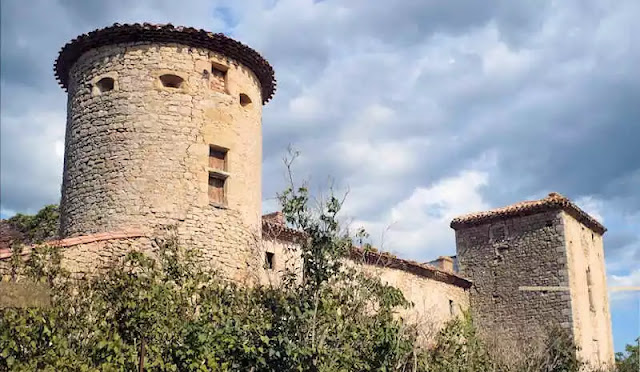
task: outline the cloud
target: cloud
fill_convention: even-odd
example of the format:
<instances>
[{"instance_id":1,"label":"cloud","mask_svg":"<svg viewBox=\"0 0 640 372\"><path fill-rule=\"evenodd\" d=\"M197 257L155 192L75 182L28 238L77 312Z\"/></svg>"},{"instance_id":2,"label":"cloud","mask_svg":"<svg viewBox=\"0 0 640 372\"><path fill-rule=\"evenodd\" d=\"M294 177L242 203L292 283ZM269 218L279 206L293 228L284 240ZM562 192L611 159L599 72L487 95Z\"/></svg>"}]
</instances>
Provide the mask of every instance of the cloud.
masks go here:
<instances>
[{"instance_id":1,"label":"cloud","mask_svg":"<svg viewBox=\"0 0 640 372\"><path fill-rule=\"evenodd\" d=\"M626 275L611 275L608 279L608 287L627 287L629 290L621 291L615 291L610 294L612 303L612 307L623 307L631 305L634 300L640 299L640 268L638 268Z\"/></svg>"},{"instance_id":2,"label":"cloud","mask_svg":"<svg viewBox=\"0 0 640 372\"><path fill-rule=\"evenodd\" d=\"M66 103L65 93L56 85L50 69L59 49L76 35L117 22L168 22L225 32L258 50L274 65L279 91L263 111L263 192L266 210L278 207L272 198L286 183L281 159L290 143L303 153L294 167L297 179L308 179L316 189L324 187L330 175L342 189L350 189L344 213L370 228L377 240L389 225L384 245L404 257L425 260L455 249L448 219L454 214L500 206L556 191L566 195L606 224L605 246L608 274L624 278L637 272L640 255L640 160L640 105L640 73L637 68L640 50L634 37L640 30L636 17L640 12L640 1L624 0L515 2L510 0L469 1L399 0L393 2L321 0L186 1L156 0L94 2L33 0L28 7L20 0L1 1L0 118L0 213L30 212L59 199Z\"/></svg>"},{"instance_id":3,"label":"cloud","mask_svg":"<svg viewBox=\"0 0 640 372\"><path fill-rule=\"evenodd\" d=\"M544 2L533 5L508 1L491 1L480 4L405 0L383 5L366 1L221 1L213 3L202 0L182 2L142 0L133 5L121 0L105 3L38 1L38 6L28 8L14 0L2 2L2 132L6 155L2 159L2 209L25 211L57 199L59 184L62 162L55 148L64 124L64 93L54 85L50 66L60 47L78 34L116 22L171 22L226 32L259 50L274 66L280 86L273 101L264 109L264 195L267 200L285 185L280 158L290 142L303 152L304 162L300 176L322 182L329 175L355 192L369 192L377 199L352 203L372 220L385 218L400 202L411 197L415 191L458 176L463 168L485 173L489 182L477 190L487 205L497 206L515 202L526 196L558 191L578 200L583 207L606 219L608 211L629 215L640 211L640 149L634 142L640 135L638 100L640 96L640 77L633 63L640 55L628 35L637 24L630 15L640 9L638 2ZM50 181L25 187L20 184L39 176ZM36 141L42 144L37 152L16 144ZM47 116L51 114L48 131L39 119Z\"/></svg>"},{"instance_id":4,"label":"cloud","mask_svg":"<svg viewBox=\"0 0 640 372\"><path fill-rule=\"evenodd\" d=\"M443 179L428 187L418 187L414 189L410 196L394 205L390 209L381 220L373 221L362 219L355 220L352 224L354 226L363 225L375 239L379 240L384 249L408 257L425 261L436 256L455 254L453 232L448 225L454 217L475 211L490 208L479 192L479 188L488 184L488 177L486 173L465 170L453 177ZM355 208L350 204L346 205L348 211L357 212L358 203L356 198L356 204ZM372 194L366 193L356 194L358 198L368 198Z\"/></svg>"}]
</instances>

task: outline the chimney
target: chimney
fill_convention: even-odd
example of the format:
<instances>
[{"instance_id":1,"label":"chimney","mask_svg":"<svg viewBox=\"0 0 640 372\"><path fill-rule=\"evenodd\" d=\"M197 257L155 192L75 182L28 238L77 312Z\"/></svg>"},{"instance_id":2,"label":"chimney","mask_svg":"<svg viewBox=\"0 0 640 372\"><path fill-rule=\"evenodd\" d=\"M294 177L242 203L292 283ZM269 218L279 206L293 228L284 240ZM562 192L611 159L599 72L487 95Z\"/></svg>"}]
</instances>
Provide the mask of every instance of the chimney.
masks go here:
<instances>
[{"instance_id":1,"label":"chimney","mask_svg":"<svg viewBox=\"0 0 640 372\"><path fill-rule=\"evenodd\" d=\"M262 216L263 221L279 225L284 225L285 223L284 216L282 212L281 211L278 211L268 214Z\"/></svg>"},{"instance_id":2,"label":"chimney","mask_svg":"<svg viewBox=\"0 0 640 372\"><path fill-rule=\"evenodd\" d=\"M439 268L444 271L450 272L454 272L454 261L452 257L446 256L439 256L439 258L432 262Z\"/></svg>"}]
</instances>

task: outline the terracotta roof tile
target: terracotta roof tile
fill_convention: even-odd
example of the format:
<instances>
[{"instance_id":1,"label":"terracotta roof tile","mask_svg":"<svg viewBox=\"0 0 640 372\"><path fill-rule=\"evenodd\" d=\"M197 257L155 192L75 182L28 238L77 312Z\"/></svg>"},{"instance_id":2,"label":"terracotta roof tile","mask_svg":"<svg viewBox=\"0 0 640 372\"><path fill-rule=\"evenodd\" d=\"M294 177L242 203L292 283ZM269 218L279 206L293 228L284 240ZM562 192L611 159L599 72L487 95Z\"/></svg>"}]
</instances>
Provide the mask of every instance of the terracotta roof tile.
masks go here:
<instances>
[{"instance_id":1,"label":"terracotta roof tile","mask_svg":"<svg viewBox=\"0 0 640 372\"><path fill-rule=\"evenodd\" d=\"M456 230L466 227L475 226L499 220L520 216L530 215L552 210L563 210L599 234L606 232L606 228L594 218L585 212L567 198L559 193L551 193L546 197L539 200L521 202L504 207L498 208L492 210L472 213L454 218L449 226Z\"/></svg>"},{"instance_id":2,"label":"terracotta roof tile","mask_svg":"<svg viewBox=\"0 0 640 372\"><path fill-rule=\"evenodd\" d=\"M54 65L55 74L61 86L66 90L68 86L68 77L69 71L73 65L82 54L91 49L107 45L145 41L159 43L176 43L194 47L203 48L222 54L244 65L254 72L261 84L263 105L271 99L276 89L276 82L273 69L270 65L258 52L243 44L220 33L212 33L204 30L189 27L175 26L171 24L120 24L116 23L111 26L80 35L67 44L62 48Z\"/></svg>"},{"instance_id":3,"label":"terracotta roof tile","mask_svg":"<svg viewBox=\"0 0 640 372\"><path fill-rule=\"evenodd\" d=\"M413 260L403 259L387 252L381 252L374 249L369 251L359 247L354 247L351 252L351 258L355 260L362 260L368 264L397 269L409 272L419 276L458 286L467 289L471 287L472 283L471 281L453 272L443 270L435 266L425 263L420 263Z\"/></svg>"},{"instance_id":4,"label":"terracotta roof tile","mask_svg":"<svg viewBox=\"0 0 640 372\"><path fill-rule=\"evenodd\" d=\"M63 247L67 247L81 244L85 244L107 240L126 239L137 238L146 236L143 231L134 229L122 231L114 232L98 233L90 235L66 238L65 239L48 241L43 243L52 246ZM4 260L9 259L12 255L12 251L9 246L8 248L0 247L0 260ZM28 256L31 250L30 246L23 247L22 256Z\"/></svg>"},{"instance_id":5,"label":"terracotta roof tile","mask_svg":"<svg viewBox=\"0 0 640 372\"><path fill-rule=\"evenodd\" d=\"M468 288L472 285L469 280L454 273L446 271L431 265L410 260L401 259L387 252L381 252L374 249L366 250L354 246L350 254L352 259L357 260L363 260L368 264L394 268L412 273L416 275L455 285L464 288ZM284 218L276 212L262 216L262 220L263 236L270 236L282 240L292 242L299 242L306 237L305 233L288 227L284 224Z\"/></svg>"}]
</instances>

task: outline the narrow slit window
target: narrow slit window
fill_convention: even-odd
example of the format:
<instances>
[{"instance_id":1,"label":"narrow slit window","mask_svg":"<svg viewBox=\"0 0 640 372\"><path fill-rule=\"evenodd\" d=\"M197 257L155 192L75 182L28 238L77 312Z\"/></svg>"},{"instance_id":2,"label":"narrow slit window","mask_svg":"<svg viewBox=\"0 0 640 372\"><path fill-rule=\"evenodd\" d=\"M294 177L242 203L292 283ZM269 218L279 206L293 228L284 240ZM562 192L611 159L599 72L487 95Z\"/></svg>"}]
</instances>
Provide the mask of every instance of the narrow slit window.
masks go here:
<instances>
[{"instance_id":1,"label":"narrow slit window","mask_svg":"<svg viewBox=\"0 0 640 372\"><path fill-rule=\"evenodd\" d=\"M449 300L449 309L450 315L455 315L455 307L454 302L453 300Z\"/></svg>"},{"instance_id":2,"label":"narrow slit window","mask_svg":"<svg viewBox=\"0 0 640 372\"><path fill-rule=\"evenodd\" d=\"M101 94L110 91L114 89L115 83L114 79L110 77L105 77L101 79L95 84L98 93Z\"/></svg>"},{"instance_id":3,"label":"narrow slit window","mask_svg":"<svg viewBox=\"0 0 640 372\"><path fill-rule=\"evenodd\" d=\"M171 74L164 74L166 75L161 75L159 78L163 86L169 88L174 88L178 89L181 88L184 82L184 79L179 76Z\"/></svg>"},{"instance_id":4,"label":"narrow slit window","mask_svg":"<svg viewBox=\"0 0 640 372\"><path fill-rule=\"evenodd\" d=\"M592 277L590 267L588 267L586 271L586 277L588 292L588 296L590 308L591 312L595 312L595 304L592 287Z\"/></svg>"},{"instance_id":5,"label":"narrow slit window","mask_svg":"<svg viewBox=\"0 0 640 372\"><path fill-rule=\"evenodd\" d=\"M271 270L275 269L274 268L274 253L270 252L266 252L265 257L265 268Z\"/></svg>"}]
</instances>

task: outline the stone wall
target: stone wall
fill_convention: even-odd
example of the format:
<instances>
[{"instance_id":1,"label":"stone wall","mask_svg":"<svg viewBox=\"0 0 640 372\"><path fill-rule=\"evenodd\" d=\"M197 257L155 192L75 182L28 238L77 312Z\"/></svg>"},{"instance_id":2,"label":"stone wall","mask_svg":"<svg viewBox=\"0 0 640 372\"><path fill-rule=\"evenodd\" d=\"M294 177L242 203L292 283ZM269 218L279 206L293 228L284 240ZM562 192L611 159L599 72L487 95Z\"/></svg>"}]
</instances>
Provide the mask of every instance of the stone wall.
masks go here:
<instances>
[{"instance_id":1,"label":"stone wall","mask_svg":"<svg viewBox=\"0 0 640 372\"><path fill-rule=\"evenodd\" d=\"M564 236L564 218L560 211L549 211L542 213L516 217L478 225L458 228L456 232L457 253L461 274L473 282L470 295L472 313L480 328L504 342L519 342L528 343L542 334L551 326L559 326L570 331L572 327L571 301L568 291L526 291L519 288L537 286L564 287L568 286L568 272Z\"/></svg>"},{"instance_id":2,"label":"stone wall","mask_svg":"<svg viewBox=\"0 0 640 372\"><path fill-rule=\"evenodd\" d=\"M242 65L205 49L169 44L130 43L98 47L83 54L69 71L68 113L61 207L61 234L62 238L108 231L135 228L151 231L169 225L177 225L181 243L206 250L211 261L233 279L242 280L258 262L255 250L260 238L262 136L261 131L261 99L260 85L253 73ZM211 204L209 198L209 150L211 145L228 150L224 172L228 177L224 183L225 203ZM165 87L159 77L166 74L174 75L184 80L179 87ZM114 79L113 89L101 91L99 85L102 78ZM240 94L244 94L253 102L240 104ZM227 68L222 81L219 69Z\"/></svg>"},{"instance_id":3,"label":"stone wall","mask_svg":"<svg viewBox=\"0 0 640 372\"><path fill-rule=\"evenodd\" d=\"M263 237L261 256L264 264L260 273L261 275L260 282L265 285L279 286L285 276L293 277L299 282L302 278L303 271L302 259L299 245L287 239L280 239L276 237Z\"/></svg>"},{"instance_id":4,"label":"stone wall","mask_svg":"<svg viewBox=\"0 0 640 372\"><path fill-rule=\"evenodd\" d=\"M462 312L469 309L469 291L459 286L420 276L410 272L390 267L369 264L361 262L354 262L357 268L401 290L407 300L413 303L413 307L401 311L399 315L412 324L417 325L420 345L427 346L433 342L435 336L445 323L453 317L462 315Z\"/></svg>"},{"instance_id":5,"label":"stone wall","mask_svg":"<svg viewBox=\"0 0 640 372\"><path fill-rule=\"evenodd\" d=\"M594 365L613 363L614 354L608 296L607 292L602 235L595 232L579 222L567 213L563 212L569 269L569 282L571 293L573 324L573 330L576 343L580 348L580 354L583 359Z\"/></svg>"}]
</instances>

